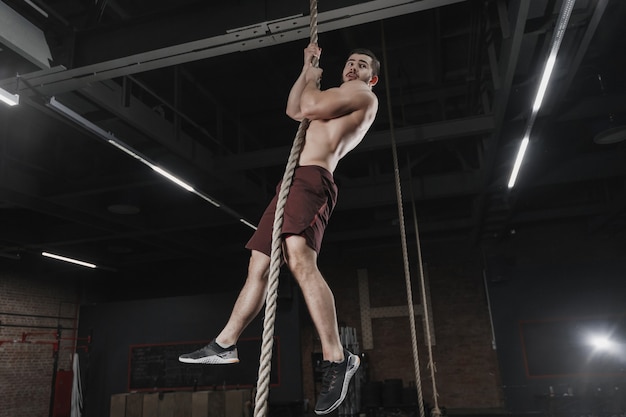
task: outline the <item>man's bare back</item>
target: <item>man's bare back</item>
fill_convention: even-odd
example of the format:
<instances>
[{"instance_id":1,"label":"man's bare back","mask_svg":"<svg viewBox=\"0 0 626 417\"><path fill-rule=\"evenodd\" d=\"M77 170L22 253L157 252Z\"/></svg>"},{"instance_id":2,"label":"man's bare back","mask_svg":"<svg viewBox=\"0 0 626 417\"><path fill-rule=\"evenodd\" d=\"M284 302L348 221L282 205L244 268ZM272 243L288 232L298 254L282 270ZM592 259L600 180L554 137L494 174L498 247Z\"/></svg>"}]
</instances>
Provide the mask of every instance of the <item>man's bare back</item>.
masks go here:
<instances>
[{"instance_id":1,"label":"man's bare back","mask_svg":"<svg viewBox=\"0 0 626 417\"><path fill-rule=\"evenodd\" d=\"M317 86L322 73L322 69L307 65L307 58L319 54L320 50L314 45L310 45L305 51L305 65L302 73L292 89L287 107L287 114L296 120L309 119L310 124L307 130L305 144L300 156L299 165L319 165L333 173L340 159L360 143L373 122L378 108L378 101L372 89L378 80L371 67L372 59L367 55L356 53L349 56L343 71L343 84L339 87L320 91ZM299 98L298 102L293 97Z\"/></svg>"}]
</instances>

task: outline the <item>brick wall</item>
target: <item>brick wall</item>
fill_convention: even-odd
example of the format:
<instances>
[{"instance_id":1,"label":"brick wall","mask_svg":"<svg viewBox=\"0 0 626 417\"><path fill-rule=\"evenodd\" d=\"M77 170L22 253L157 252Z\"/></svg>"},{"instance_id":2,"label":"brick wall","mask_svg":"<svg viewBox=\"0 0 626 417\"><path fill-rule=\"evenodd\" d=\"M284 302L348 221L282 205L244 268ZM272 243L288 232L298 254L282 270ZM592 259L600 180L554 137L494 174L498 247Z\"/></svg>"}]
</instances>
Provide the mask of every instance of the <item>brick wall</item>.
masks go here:
<instances>
[{"instance_id":1,"label":"brick wall","mask_svg":"<svg viewBox=\"0 0 626 417\"><path fill-rule=\"evenodd\" d=\"M0 417L15 417L20 416L45 417L49 415L57 326L61 325L63 329L61 337L70 339L74 337L77 298L75 286L43 273L7 272L5 268L0 268L0 355L0 387L2 391L0 398ZM71 356L74 344L73 340L62 340L58 346L58 369L71 369Z\"/></svg>"},{"instance_id":2,"label":"brick wall","mask_svg":"<svg viewBox=\"0 0 626 417\"><path fill-rule=\"evenodd\" d=\"M460 409L478 412L504 408L496 354L492 347L491 329L479 253L468 253L467 248L448 248L444 246L431 248L436 251L430 256L425 256L431 263L426 265L433 313L435 341L433 357L437 371L435 377L439 406L449 410ZM340 325L355 327L363 348L359 298L357 269L367 269L371 307L407 306L407 300L402 255L400 247L347 251L338 257L330 255L320 257L320 267L335 295ZM365 351L369 359L370 380L383 382L388 379L402 379L404 388L414 384L416 379L409 320L407 316L372 319L373 349ZM315 387L312 381L310 353L322 351L310 322L303 328L303 361L305 397L314 403ZM421 316L415 316L423 396L426 403L433 404L432 385L428 364L429 360ZM413 304L421 304L420 281L416 260L411 256Z\"/></svg>"}]
</instances>

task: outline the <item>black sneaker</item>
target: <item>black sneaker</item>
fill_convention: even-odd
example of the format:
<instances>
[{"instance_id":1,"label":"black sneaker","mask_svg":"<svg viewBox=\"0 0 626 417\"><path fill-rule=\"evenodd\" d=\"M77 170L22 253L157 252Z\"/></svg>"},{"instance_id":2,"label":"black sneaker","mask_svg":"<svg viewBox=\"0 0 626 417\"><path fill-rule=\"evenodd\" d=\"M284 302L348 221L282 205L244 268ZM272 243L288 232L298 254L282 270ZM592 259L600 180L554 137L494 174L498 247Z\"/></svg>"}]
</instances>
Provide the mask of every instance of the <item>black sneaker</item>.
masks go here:
<instances>
[{"instance_id":1,"label":"black sneaker","mask_svg":"<svg viewBox=\"0 0 626 417\"><path fill-rule=\"evenodd\" d=\"M359 356L355 355L344 349L345 360L341 363L337 363L328 361L322 361L322 367L323 375L321 391L315 407L315 413L321 415L330 413L339 407L343 401L347 393L350 381L352 377L358 369L360 362Z\"/></svg>"},{"instance_id":2,"label":"black sneaker","mask_svg":"<svg viewBox=\"0 0 626 417\"><path fill-rule=\"evenodd\" d=\"M222 348L214 339L211 343L196 351L179 356L179 361L184 363L207 364L230 364L239 362L236 345L233 345L227 348Z\"/></svg>"}]
</instances>

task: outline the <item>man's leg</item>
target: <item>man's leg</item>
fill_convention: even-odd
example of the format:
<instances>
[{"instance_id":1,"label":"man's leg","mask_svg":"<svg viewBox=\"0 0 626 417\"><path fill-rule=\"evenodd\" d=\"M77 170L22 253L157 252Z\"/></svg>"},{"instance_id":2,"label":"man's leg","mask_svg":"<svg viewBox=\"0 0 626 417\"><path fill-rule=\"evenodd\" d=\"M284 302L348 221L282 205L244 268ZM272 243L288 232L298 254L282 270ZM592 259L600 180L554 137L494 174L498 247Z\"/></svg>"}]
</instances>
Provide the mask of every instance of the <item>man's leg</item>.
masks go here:
<instances>
[{"instance_id":1,"label":"man's leg","mask_svg":"<svg viewBox=\"0 0 626 417\"><path fill-rule=\"evenodd\" d=\"M222 364L235 363L239 362L237 349L235 345L243 331L257 315L264 304L267 287L270 258L264 254L252 249L248 270L248 275L245 283L236 301L227 324L216 338L206 346L196 351L179 356L179 361L187 363Z\"/></svg>"},{"instance_id":2,"label":"man's leg","mask_svg":"<svg viewBox=\"0 0 626 417\"><path fill-rule=\"evenodd\" d=\"M327 414L337 409L344 399L347 393L350 380L359 367L359 357L345 350L341 344L339 336L334 297L330 289L317 266L317 253L307 245L304 236L290 236L284 241L287 248L287 262L292 273L300 286L311 317L321 340L324 360L322 366L324 372L321 391L315 407L316 414Z\"/></svg>"},{"instance_id":3,"label":"man's leg","mask_svg":"<svg viewBox=\"0 0 626 417\"><path fill-rule=\"evenodd\" d=\"M293 275L301 289L311 317L321 340L323 356L324 360L339 362L343 360L343 349L339 337L335 305L334 295L317 267L317 253L307 245L304 236L293 235L286 238L285 243L287 250L287 263Z\"/></svg>"},{"instance_id":4,"label":"man's leg","mask_svg":"<svg viewBox=\"0 0 626 417\"><path fill-rule=\"evenodd\" d=\"M259 313L265 302L269 272L270 259L267 255L252 249L248 270L248 273L246 281L236 301L230 317L226 325L215 340L224 346L235 345L242 332Z\"/></svg>"}]
</instances>

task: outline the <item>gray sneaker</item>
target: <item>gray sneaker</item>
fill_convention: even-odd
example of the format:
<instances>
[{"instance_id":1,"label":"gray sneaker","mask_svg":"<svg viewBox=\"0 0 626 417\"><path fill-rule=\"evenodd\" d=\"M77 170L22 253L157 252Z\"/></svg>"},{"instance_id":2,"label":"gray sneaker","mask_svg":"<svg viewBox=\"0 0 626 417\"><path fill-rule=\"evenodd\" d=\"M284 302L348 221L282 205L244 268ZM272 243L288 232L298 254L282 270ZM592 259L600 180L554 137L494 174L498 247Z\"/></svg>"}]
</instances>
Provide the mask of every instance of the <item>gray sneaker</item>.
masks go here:
<instances>
[{"instance_id":1,"label":"gray sneaker","mask_svg":"<svg viewBox=\"0 0 626 417\"><path fill-rule=\"evenodd\" d=\"M339 407L345 398L348 391L350 381L352 377L356 372L360 364L360 357L344 349L344 361L340 363L325 361L322 362L322 366L323 374L321 391L315 407L315 413L321 415L330 413Z\"/></svg>"},{"instance_id":2,"label":"gray sneaker","mask_svg":"<svg viewBox=\"0 0 626 417\"><path fill-rule=\"evenodd\" d=\"M236 345L233 345L227 348L223 348L217 344L215 340L214 340L202 348L190 353L184 354L179 356L179 361L184 363L205 364L230 364L239 362Z\"/></svg>"}]
</instances>

